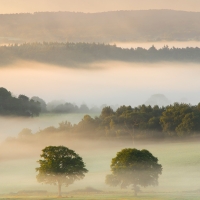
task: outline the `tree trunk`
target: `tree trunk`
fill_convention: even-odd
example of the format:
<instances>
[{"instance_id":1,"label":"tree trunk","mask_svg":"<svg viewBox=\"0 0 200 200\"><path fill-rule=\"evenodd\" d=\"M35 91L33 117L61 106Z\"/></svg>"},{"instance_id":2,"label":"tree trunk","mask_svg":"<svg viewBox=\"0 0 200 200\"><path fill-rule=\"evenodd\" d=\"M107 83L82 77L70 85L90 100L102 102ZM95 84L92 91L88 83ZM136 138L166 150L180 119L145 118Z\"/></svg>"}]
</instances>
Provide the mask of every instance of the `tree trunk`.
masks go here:
<instances>
[{"instance_id":1,"label":"tree trunk","mask_svg":"<svg viewBox=\"0 0 200 200\"><path fill-rule=\"evenodd\" d=\"M137 196L138 189L137 185L134 184L133 188L134 192L134 195Z\"/></svg>"},{"instance_id":2,"label":"tree trunk","mask_svg":"<svg viewBox=\"0 0 200 200\"><path fill-rule=\"evenodd\" d=\"M58 197L62 197L61 192L61 185L62 184L58 183Z\"/></svg>"}]
</instances>

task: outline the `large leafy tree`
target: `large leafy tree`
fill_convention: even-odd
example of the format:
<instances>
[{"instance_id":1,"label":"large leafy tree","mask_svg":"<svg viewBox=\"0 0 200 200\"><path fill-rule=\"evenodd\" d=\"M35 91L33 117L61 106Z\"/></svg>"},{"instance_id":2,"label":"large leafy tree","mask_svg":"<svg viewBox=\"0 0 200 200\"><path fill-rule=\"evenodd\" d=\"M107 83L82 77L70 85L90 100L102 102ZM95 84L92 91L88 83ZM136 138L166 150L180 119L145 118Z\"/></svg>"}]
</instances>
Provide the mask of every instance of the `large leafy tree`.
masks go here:
<instances>
[{"instance_id":1,"label":"large leafy tree","mask_svg":"<svg viewBox=\"0 0 200 200\"><path fill-rule=\"evenodd\" d=\"M85 168L85 165L81 157L72 150L68 149L67 147L61 146L48 146L42 150L41 158L43 158L37 162L40 164L40 167L36 168L36 171L40 173L36 177L39 183L40 182L47 184L54 184L58 185L58 195L61 196L61 186L63 185L67 186L71 184L76 180L78 180L83 179L85 175L83 175L89 171Z\"/></svg>"},{"instance_id":2,"label":"large leafy tree","mask_svg":"<svg viewBox=\"0 0 200 200\"><path fill-rule=\"evenodd\" d=\"M159 176L162 172L162 166L158 163L158 159L151 154L148 150L140 150L142 151L135 149L128 148L130 149L123 149L122 151L118 152L116 157L112 159L111 166L111 168L112 174L106 176L106 183L111 186L121 186L121 188L125 188L129 186L132 186L135 193L136 196L139 190L139 186L145 187L150 186L154 186L158 185L158 178Z\"/></svg>"}]
</instances>

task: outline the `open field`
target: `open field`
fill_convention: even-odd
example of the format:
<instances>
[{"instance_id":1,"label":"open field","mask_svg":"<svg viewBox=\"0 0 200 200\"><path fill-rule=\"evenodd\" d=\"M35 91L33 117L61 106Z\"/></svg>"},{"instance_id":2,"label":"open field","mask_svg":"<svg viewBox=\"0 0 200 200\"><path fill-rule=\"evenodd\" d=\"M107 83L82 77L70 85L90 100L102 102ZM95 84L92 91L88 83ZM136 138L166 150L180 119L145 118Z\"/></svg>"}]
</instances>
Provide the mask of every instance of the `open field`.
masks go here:
<instances>
[{"instance_id":1,"label":"open field","mask_svg":"<svg viewBox=\"0 0 200 200\"><path fill-rule=\"evenodd\" d=\"M53 200L57 199L70 200L70 199L75 200L199 200L200 196L200 194L196 193L177 193L179 194L173 193L159 193L155 194L149 193L139 195L136 197L135 197L130 193L120 193L118 194L105 194L79 195L68 196L64 196L61 198L59 198L54 196L44 197L46 196L41 197L27 196L19 197L21 196L4 196L0 197L1 200L22 200L26 199L39 200Z\"/></svg>"},{"instance_id":2,"label":"open field","mask_svg":"<svg viewBox=\"0 0 200 200\"><path fill-rule=\"evenodd\" d=\"M76 149L74 145L67 141L63 141L63 144L73 149L82 156L87 168L89 171L84 179L76 182L68 187L62 187L63 194L68 194L68 192L79 189L83 189L87 187L93 187L96 189L103 191L111 191L119 188L111 188L105 184L105 176L110 173L110 164L111 160L116 154L119 151L123 148L128 148L147 149L156 156L163 167L163 172L159 179L159 183L158 187L153 187L141 188L142 192L139 196L143 196L146 192L160 195L164 198L164 196L168 196L172 199L177 199L170 196L175 193L179 196L193 196L193 193L186 193L186 191L198 191L200 188L200 158L199 153L200 149L199 142L184 143L163 143L159 144L155 143L145 144L137 144L118 146L98 146L96 143L92 144L89 142L81 145L77 142ZM23 155L14 159L2 161L0 167L1 174L0 185L0 193L8 194L11 192L17 193L16 192L24 190L45 190L57 193L57 186L41 184L37 183L35 169L38 165L36 161L39 160L40 151L35 149L36 153L31 151L26 154L29 156ZM199 197L195 199L200 199ZM129 190L125 192L131 191Z\"/></svg>"}]
</instances>

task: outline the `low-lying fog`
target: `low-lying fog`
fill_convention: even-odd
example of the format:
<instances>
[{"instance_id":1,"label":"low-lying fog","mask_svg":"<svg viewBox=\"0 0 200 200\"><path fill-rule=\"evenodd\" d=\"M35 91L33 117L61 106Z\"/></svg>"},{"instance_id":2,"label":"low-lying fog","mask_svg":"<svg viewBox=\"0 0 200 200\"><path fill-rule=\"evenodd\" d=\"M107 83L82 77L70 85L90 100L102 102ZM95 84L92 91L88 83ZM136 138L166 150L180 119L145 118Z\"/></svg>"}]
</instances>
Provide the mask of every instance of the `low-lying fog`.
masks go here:
<instances>
[{"instance_id":1,"label":"low-lying fog","mask_svg":"<svg viewBox=\"0 0 200 200\"><path fill-rule=\"evenodd\" d=\"M147 144L123 144L119 145L109 144L100 144L90 141L78 141L75 143L67 141L62 141L60 143L76 151L83 159L89 172L83 180L75 182L75 183L67 188L63 187L61 191L66 192L76 189L83 189L89 186L98 189L106 191L114 191L120 188L114 188L110 187L105 184L105 176L110 173L110 167L111 159L116 156L117 152L126 147L127 148L148 149L155 156L159 159L159 163L162 164L163 172L159 179L159 187L153 187L141 188L143 192L147 191L164 192L171 192L194 191L200 189L200 163L199 154L200 148L198 143L165 143L159 144L155 143ZM39 156L41 147L30 144L26 146L10 146L11 149L4 149L3 152L8 151L8 155L13 152L15 159L14 158L6 160L6 159L1 160L0 167L1 176L0 183L0 193L16 192L20 190L42 190L57 191L57 186L51 186L37 183L35 168L39 165L35 162L40 158Z\"/></svg>"},{"instance_id":2,"label":"low-lying fog","mask_svg":"<svg viewBox=\"0 0 200 200\"><path fill-rule=\"evenodd\" d=\"M11 117L4 117L0 116L0 128L1 126L0 133L0 143L9 137L15 137L22 129L27 128L32 130L32 133L35 133L47 127L53 126L58 127L59 123L66 121L68 121L72 123L73 124L80 122L83 117L86 114L82 113L75 113L71 114L42 114L41 116L32 118ZM100 114L96 114L90 113L90 116L94 117Z\"/></svg>"}]
</instances>

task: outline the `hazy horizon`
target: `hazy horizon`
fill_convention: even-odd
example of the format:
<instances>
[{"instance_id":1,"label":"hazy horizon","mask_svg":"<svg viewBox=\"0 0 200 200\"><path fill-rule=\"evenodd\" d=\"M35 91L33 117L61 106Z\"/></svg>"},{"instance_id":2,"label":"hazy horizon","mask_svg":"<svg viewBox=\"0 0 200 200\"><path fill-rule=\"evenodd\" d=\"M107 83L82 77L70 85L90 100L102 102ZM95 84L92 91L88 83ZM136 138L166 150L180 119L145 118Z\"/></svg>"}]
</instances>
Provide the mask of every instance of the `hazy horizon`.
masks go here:
<instances>
[{"instance_id":1,"label":"hazy horizon","mask_svg":"<svg viewBox=\"0 0 200 200\"><path fill-rule=\"evenodd\" d=\"M152 1L146 0L118 0L112 1L114 0L107 0L105 3L100 0L72 0L74 1L68 0L36 0L32 3L34 1L20 0L15 1L11 0L0 0L1 7L0 8L0 14L12 13L43 12L47 11L52 12L62 11L81 12L103 12L107 11L126 10L138 10L161 9L167 9L178 10L191 11L200 12L200 0L176 0L176 3L174 3L174 0L150 0Z\"/></svg>"}]
</instances>

